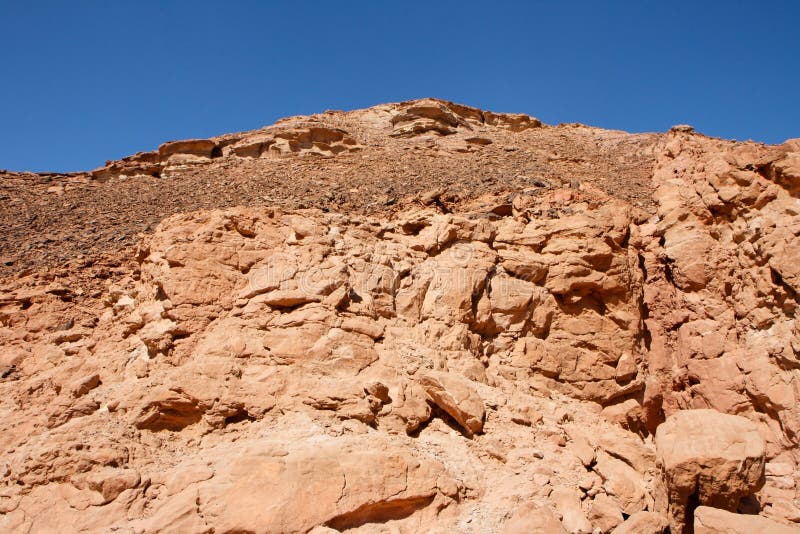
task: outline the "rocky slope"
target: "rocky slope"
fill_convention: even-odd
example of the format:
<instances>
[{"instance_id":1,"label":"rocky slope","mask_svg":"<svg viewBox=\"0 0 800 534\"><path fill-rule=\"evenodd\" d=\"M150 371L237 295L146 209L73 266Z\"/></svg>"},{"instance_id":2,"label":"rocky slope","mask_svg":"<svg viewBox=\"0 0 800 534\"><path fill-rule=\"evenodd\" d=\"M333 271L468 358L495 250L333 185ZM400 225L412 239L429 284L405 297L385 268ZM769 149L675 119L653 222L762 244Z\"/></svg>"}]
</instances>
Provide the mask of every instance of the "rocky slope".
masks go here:
<instances>
[{"instance_id":1,"label":"rocky slope","mask_svg":"<svg viewBox=\"0 0 800 534\"><path fill-rule=\"evenodd\" d=\"M800 325L795 319L800 288L800 140L774 146L711 139L680 126L665 134L627 134L574 125L547 126L528 116L493 113L429 99L354 111L288 118L261 130L202 140L171 142L88 173L65 175L3 174L0 183L0 377L0 528L9 532L502 532L797 532L799 523Z\"/></svg>"}]
</instances>

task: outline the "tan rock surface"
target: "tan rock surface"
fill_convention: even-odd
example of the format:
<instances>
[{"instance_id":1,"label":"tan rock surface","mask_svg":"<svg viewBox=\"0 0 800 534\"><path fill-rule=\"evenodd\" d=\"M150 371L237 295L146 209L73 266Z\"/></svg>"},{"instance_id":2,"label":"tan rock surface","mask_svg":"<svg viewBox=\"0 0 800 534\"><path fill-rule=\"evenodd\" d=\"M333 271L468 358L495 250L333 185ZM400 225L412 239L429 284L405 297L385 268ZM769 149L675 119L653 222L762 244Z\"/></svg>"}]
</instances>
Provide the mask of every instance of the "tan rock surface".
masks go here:
<instances>
[{"instance_id":1,"label":"tan rock surface","mask_svg":"<svg viewBox=\"0 0 800 534\"><path fill-rule=\"evenodd\" d=\"M563 534L567 532L559 521L548 508L528 503L519 507L514 513L503 525L501 532L503 534Z\"/></svg>"},{"instance_id":2,"label":"tan rock surface","mask_svg":"<svg viewBox=\"0 0 800 534\"><path fill-rule=\"evenodd\" d=\"M578 490L562 486L554 489L550 496L555 508L561 516L561 522L565 529L569 532L584 534L588 534L593 531L593 527L583 511Z\"/></svg>"},{"instance_id":3,"label":"tan rock surface","mask_svg":"<svg viewBox=\"0 0 800 534\"><path fill-rule=\"evenodd\" d=\"M485 412L483 401L467 380L462 377L441 372L435 373L429 372L420 379L420 383L434 404L438 406L454 418L469 436L482 431L484 422Z\"/></svg>"},{"instance_id":4,"label":"tan rock surface","mask_svg":"<svg viewBox=\"0 0 800 534\"><path fill-rule=\"evenodd\" d=\"M615 500L605 494L597 494L592 502L588 518L594 527L604 533L611 532L615 527L623 522L624 518L621 509Z\"/></svg>"},{"instance_id":5,"label":"tan rock surface","mask_svg":"<svg viewBox=\"0 0 800 534\"><path fill-rule=\"evenodd\" d=\"M742 417L720 413L713 410L700 409L682 411L673 415L658 428L655 439L658 462L662 467L668 494L671 529L677 532L684 531L692 521L691 501L701 505L735 511L741 498L756 493L764 484L765 444L755 424Z\"/></svg>"},{"instance_id":6,"label":"tan rock surface","mask_svg":"<svg viewBox=\"0 0 800 534\"><path fill-rule=\"evenodd\" d=\"M800 527L794 527L786 525L758 516L737 514L710 507L701 506L695 510L694 523L694 534L747 534L757 532L776 534L796 534L800 531Z\"/></svg>"},{"instance_id":7,"label":"tan rock surface","mask_svg":"<svg viewBox=\"0 0 800 534\"><path fill-rule=\"evenodd\" d=\"M498 114L431 98L361 110L289 118L256 131L165 144L92 171L70 175L3 173L0 182L0 529L4 532L462 532L664 532L669 510L677 533L696 502L747 512L782 525L800 523L800 386L797 248L800 225L797 141L775 146L710 139L682 126L663 134L628 134L575 125L547 126L526 115Z\"/></svg>"},{"instance_id":8,"label":"tan rock surface","mask_svg":"<svg viewBox=\"0 0 800 534\"><path fill-rule=\"evenodd\" d=\"M662 515L652 512L641 511L632 515L612 531L613 534L663 534L669 526L668 520Z\"/></svg>"}]
</instances>

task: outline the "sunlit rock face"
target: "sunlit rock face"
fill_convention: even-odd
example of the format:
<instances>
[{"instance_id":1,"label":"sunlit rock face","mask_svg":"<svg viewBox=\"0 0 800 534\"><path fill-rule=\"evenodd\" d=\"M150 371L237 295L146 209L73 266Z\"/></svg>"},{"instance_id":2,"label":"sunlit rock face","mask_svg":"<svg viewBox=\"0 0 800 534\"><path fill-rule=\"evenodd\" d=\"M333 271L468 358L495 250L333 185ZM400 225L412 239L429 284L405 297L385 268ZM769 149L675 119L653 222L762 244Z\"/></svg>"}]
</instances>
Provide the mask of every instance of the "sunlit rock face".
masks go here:
<instances>
[{"instance_id":1,"label":"sunlit rock face","mask_svg":"<svg viewBox=\"0 0 800 534\"><path fill-rule=\"evenodd\" d=\"M800 327L796 321L800 242L800 142L769 146L709 139L684 126L645 137L572 125L549 127L526 115L492 113L432 98L350 112L291 118L255 132L168 143L88 173L33 183L39 217L56 222L62 204L79 194L94 207L50 231L67 238L41 241L6 214L0 219L10 238L30 244L30 259L6 252L0 287L0 481L0 528L5 532L431 532L680 532L797 531L800 412ZM167 210L155 201L123 204L132 190L151 199L186 183L199 184ZM27 177L14 175L0 186L13 201L28 202ZM117 241L94 238L101 212L123 207L106 229ZM283 174L270 190L246 188L277 168ZM160 222L132 238L140 222L156 214ZM459 179L444 185L438 181L445 172ZM306 200L280 202L290 192Z\"/></svg>"}]
</instances>

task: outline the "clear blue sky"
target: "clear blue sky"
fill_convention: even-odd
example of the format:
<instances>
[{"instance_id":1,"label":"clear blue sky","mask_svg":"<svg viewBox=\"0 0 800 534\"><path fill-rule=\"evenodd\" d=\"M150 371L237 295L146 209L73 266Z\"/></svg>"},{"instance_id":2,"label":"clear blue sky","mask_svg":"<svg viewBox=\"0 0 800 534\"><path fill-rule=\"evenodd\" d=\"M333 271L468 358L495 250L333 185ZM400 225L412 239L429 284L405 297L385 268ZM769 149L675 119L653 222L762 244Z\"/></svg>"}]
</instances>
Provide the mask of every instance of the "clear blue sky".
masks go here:
<instances>
[{"instance_id":1,"label":"clear blue sky","mask_svg":"<svg viewBox=\"0 0 800 534\"><path fill-rule=\"evenodd\" d=\"M800 0L590 1L347 1L93 1L52 2L0 0L0 168L19 170L81 171L173 139L200 137L261 127L285 115L364 107L384 102L434 96L493 110L530 113L548 123L575 122L631 131L662 131L677 123L689 123L708 135L776 143L800 135Z\"/></svg>"}]
</instances>

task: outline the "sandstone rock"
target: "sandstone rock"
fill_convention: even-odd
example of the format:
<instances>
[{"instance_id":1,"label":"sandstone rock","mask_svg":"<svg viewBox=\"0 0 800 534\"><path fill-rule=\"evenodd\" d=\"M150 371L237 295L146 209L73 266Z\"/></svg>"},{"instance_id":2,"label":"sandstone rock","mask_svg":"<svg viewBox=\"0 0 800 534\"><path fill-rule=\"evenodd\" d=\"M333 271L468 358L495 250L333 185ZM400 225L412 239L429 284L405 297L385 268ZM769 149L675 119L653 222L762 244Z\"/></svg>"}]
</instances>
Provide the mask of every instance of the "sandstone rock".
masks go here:
<instances>
[{"instance_id":1,"label":"sandstone rock","mask_svg":"<svg viewBox=\"0 0 800 534\"><path fill-rule=\"evenodd\" d=\"M198 399L185 392L179 386L171 389L162 389L151 394L149 399L140 409L133 423L137 428L155 431L164 430L179 430L200 420L207 407Z\"/></svg>"},{"instance_id":2,"label":"sandstone rock","mask_svg":"<svg viewBox=\"0 0 800 534\"><path fill-rule=\"evenodd\" d=\"M354 384L349 387L337 383L336 386L329 389L325 386L319 387L309 393L308 397L302 402L318 410L328 410L336 412L337 417L341 419L354 419L369 425L373 425L376 419L376 415L382 407L382 401L378 398L367 394L364 388Z\"/></svg>"},{"instance_id":3,"label":"sandstone rock","mask_svg":"<svg viewBox=\"0 0 800 534\"><path fill-rule=\"evenodd\" d=\"M800 523L800 507L797 506L785 499L781 499L773 503L769 507L765 512L765 515L783 521L787 521L795 524Z\"/></svg>"},{"instance_id":4,"label":"sandstone rock","mask_svg":"<svg viewBox=\"0 0 800 534\"><path fill-rule=\"evenodd\" d=\"M510 404L511 414L511 420L516 423L522 425L529 426L537 424L542 421L542 414L528 401L523 398L512 399Z\"/></svg>"},{"instance_id":5,"label":"sandstone rock","mask_svg":"<svg viewBox=\"0 0 800 534\"><path fill-rule=\"evenodd\" d=\"M621 509L615 500L600 492L592 501L591 507L588 516L589 520L595 528L605 533L611 532L615 527L624 521Z\"/></svg>"},{"instance_id":6,"label":"sandstone rock","mask_svg":"<svg viewBox=\"0 0 800 534\"><path fill-rule=\"evenodd\" d=\"M526 503L517 508L513 514L503 525L501 532L503 534L557 534L566 533L562 525L549 508L531 503Z\"/></svg>"},{"instance_id":7,"label":"sandstone rock","mask_svg":"<svg viewBox=\"0 0 800 534\"><path fill-rule=\"evenodd\" d=\"M630 354L626 353L621 356L616 365L615 376L616 380L620 382L625 382L635 378L638 372L638 368L634 359Z\"/></svg>"},{"instance_id":8,"label":"sandstone rock","mask_svg":"<svg viewBox=\"0 0 800 534\"><path fill-rule=\"evenodd\" d=\"M193 156L201 158L211 158L214 151L218 146L213 140L205 139L196 139L194 140L187 140L167 142L161 145L158 150L158 154L160 161L174 160L174 156Z\"/></svg>"},{"instance_id":9,"label":"sandstone rock","mask_svg":"<svg viewBox=\"0 0 800 534\"><path fill-rule=\"evenodd\" d=\"M126 157L121 160L113 162L109 162L103 167L94 170L89 173L92 178L101 181L106 181L114 177L125 176L144 176L146 177L159 176L162 168L159 164L159 157L157 152L141 152L134 155Z\"/></svg>"},{"instance_id":10,"label":"sandstone rock","mask_svg":"<svg viewBox=\"0 0 800 534\"><path fill-rule=\"evenodd\" d=\"M530 128L537 128L543 126L539 120L524 114L501 114L488 112L484 114L486 123L507 128L515 132L523 131Z\"/></svg>"},{"instance_id":11,"label":"sandstone rock","mask_svg":"<svg viewBox=\"0 0 800 534\"><path fill-rule=\"evenodd\" d=\"M95 471L87 477L85 484L88 488L94 490L102 496L102 500L97 504L105 504L114 500L124 491L138 486L141 479L139 473L134 470L128 469L107 468L100 471Z\"/></svg>"},{"instance_id":12,"label":"sandstone rock","mask_svg":"<svg viewBox=\"0 0 800 534\"><path fill-rule=\"evenodd\" d=\"M168 495L175 495L182 492L191 485L211 479L215 473L205 462L197 462L187 461L166 472L151 474L151 484L155 485L164 484Z\"/></svg>"},{"instance_id":13,"label":"sandstone rock","mask_svg":"<svg viewBox=\"0 0 800 534\"><path fill-rule=\"evenodd\" d=\"M554 489L550 496L550 498L561 515L561 521L567 532L589 534L594 529L581 508L581 503L578 492L569 488L563 486Z\"/></svg>"},{"instance_id":14,"label":"sandstone rock","mask_svg":"<svg viewBox=\"0 0 800 534\"><path fill-rule=\"evenodd\" d=\"M100 385L100 375L96 373L81 378L72 383L68 389L72 396L77 398L83 396L93 389Z\"/></svg>"},{"instance_id":15,"label":"sandstone rock","mask_svg":"<svg viewBox=\"0 0 800 534\"><path fill-rule=\"evenodd\" d=\"M658 428L656 435L657 459L662 467L669 497L670 528L676 532L682 532L691 527L692 513L690 501L694 500L703 506L712 506L735 511L740 498L757 492L764 485L765 444L755 425L743 417L724 414L711 410L686 410L672 416Z\"/></svg>"},{"instance_id":16,"label":"sandstone rock","mask_svg":"<svg viewBox=\"0 0 800 534\"><path fill-rule=\"evenodd\" d=\"M316 445L265 444L253 443L212 479L199 485L194 492L204 520L216 525L222 531L303 532L317 526L324 525L339 531L349 528L403 518L427 508L438 494L437 484L443 473L443 467L435 461L417 458L405 451L379 442L365 448L363 441L350 439L340 443L325 441ZM152 520L147 527L157 530L163 526Z\"/></svg>"},{"instance_id":17,"label":"sandstone rock","mask_svg":"<svg viewBox=\"0 0 800 534\"><path fill-rule=\"evenodd\" d=\"M433 98L358 110L289 118L260 130L172 144L115 161L94 172L67 175L0 172L0 196L11 209L0 212L0 467L0 531L152 532L291 531L491 532L513 527L512 510L533 528L560 531L541 503L556 502L571 527L601 531L633 511L616 531L663 532L670 507L690 514L700 496L726 499L742 513L757 513L780 523L800 521L797 446L800 424L797 238L800 233L797 140L777 146L709 138L681 128L662 134L627 134L572 124L546 127L527 115L497 114ZM757 422L768 464L765 485L756 496L735 497L756 487L750 474L757 462L739 441L751 431L728 432L716 416L697 416L712 444L665 447L661 435L683 411L709 408ZM423 388L427 373L448 377Z\"/></svg>"},{"instance_id":18,"label":"sandstone rock","mask_svg":"<svg viewBox=\"0 0 800 534\"><path fill-rule=\"evenodd\" d=\"M642 425L642 406L634 399L628 399L622 402L604 407L601 414L609 421L617 424L624 428L635 432L639 430Z\"/></svg>"},{"instance_id":19,"label":"sandstone rock","mask_svg":"<svg viewBox=\"0 0 800 534\"><path fill-rule=\"evenodd\" d=\"M431 408L427 401L428 396L422 386L412 383L404 383L400 388L397 395L393 398L392 413L398 417L403 421L405 430L408 434L412 434L419 430L421 426L428 422L432 414Z\"/></svg>"},{"instance_id":20,"label":"sandstone rock","mask_svg":"<svg viewBox=\"0 0 800 534\"><path fill-rule=\"evenodd\" d=\"M465 123L458 115L448 108L446 104L432 100L425 100L412 103L399 114L395 115L392 119L393 131L392 136L412 136L432 132L442 135L449 135L455 133L457 127Z\"/></svg>"},{"instance_id":21,"label":"sandstone rock","mask_svg":"<svg viewBox=\"0 0 800 534\"><path fill-rule=\"evenodd\" d=\"M472 137L465 139L465 141L470 144L478 145L483 146L487 145L492 144L493 141L490 139L482 137Z\"/></svg>"},{"instance_id":22,"label":"sandstone rock","mask_svg":"<svg viewBox=\"0 0 800 534\"><path fill-rule=\"evenodd\" d=\"M652 498L648 494L644 478L626 463L601 451L597 455L597 461L593 468L603 480L603 487L608 494L612 496L618 501L623 512L628 516L652 506Z\"/></svg>"},{"instance_id":23,"label":"sandstone rock","mask_svg":"<svg viewBox=\"0 0 800 534\"><path fill-rule=\"evenodd\" d=\"M265 132L252 135L248 135L237 141L231 146L230 151L237 156L254 158L269 154L283 156L293 154L331 157L343 152L352 152L361 149L358 143L347 131L337 128L329 128L320 123L312 126L299 125L295 127L272 127Z\"/></svg>"},{"instance_id":24,"label":"sandstone rock","mask_svg":"<svg viewBox=\"0 0 800 534\"><path fill-rule=\"evenodd\" d=\"M694 534L741 534L759 532L779 534L796 534L800 532L800 528L786 525L758 516L737 514L707 506L700 506L694 510Z\"/></svg>"},{"instance_id":25,"label":"sandstone rock","mask_svg":"<svg viewBox=\"0 0 800 534\"><path fill-rule=\"evenodd\" d=\"M610 455L623 461L629 465L638 473L643 474L647 472L648 468L655 464L655 454L651 447L640 439L631 433L625 432L621 432L617 434L605 434L597 437L596 440L598 446Z\"/></svg>"},{"instance_id":26,"label":"sandstone rock","mask_svg":"<svg viewBox=\"0 0 800 534\"><path fill-rule=\"evenodd\" d=\"M573 431L571 435L572 441L568 446L568 448L580 461L583 466L588 468L595 463L596 458L596 454L595 450L584 435L577 433Z\"/></svg>"},{"instance_id":27,"label":"sandstone rock","mask_svg":"<svg viewBox=\"0 0 800 534\"><path fill-rule=\"evenodd\" d=\"M669 528L669 521L662 515L657 513L645 511L640 511L630 516L621 524L612 531L612 534L663 534Z\"/></svg>"},{"instance_id":28,"label":"sandstone rock","mask_svg":"<svg viewBox=\"0 0 800 534\"><path fill-rule=\"evenodd\" d=\"M463 429L468 436L482 432L485 415L485 408L482 400L473 386L466 379L450 373L434 372L429 372L418 381L434 403L450 415Z\"/></svg>"}]
</instances>

